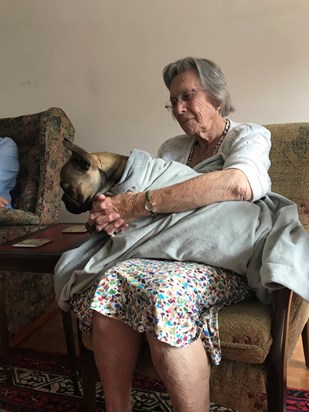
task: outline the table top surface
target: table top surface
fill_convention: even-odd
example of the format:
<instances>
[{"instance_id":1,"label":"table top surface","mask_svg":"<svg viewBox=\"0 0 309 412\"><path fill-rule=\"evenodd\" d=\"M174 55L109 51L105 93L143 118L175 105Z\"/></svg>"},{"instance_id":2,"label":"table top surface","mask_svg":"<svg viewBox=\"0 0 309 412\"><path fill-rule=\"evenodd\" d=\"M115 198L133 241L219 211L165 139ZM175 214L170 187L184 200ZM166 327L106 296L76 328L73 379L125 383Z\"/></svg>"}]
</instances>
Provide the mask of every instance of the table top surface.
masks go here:
<instances>
[{"instance_id":1,"label":"table top surface","mask_svg":"<svg viewBox=\"0 0 309 412\"><path fill-rule=\"evenodd\" d=\"M50 256L60 257L61 254L67 250L77 247L86 241L90 236L89 232L73 233L65 233L64 230L73 226L83 226L79 223L59 223L47 226L40 230L15 239L5 244L0 246L0 258L26 258L28 257L32 259ZM37 238L51 239L51 242L38 247L14 247L13 244L25 239L35 239Z\"/></svg>"}]
</instances>

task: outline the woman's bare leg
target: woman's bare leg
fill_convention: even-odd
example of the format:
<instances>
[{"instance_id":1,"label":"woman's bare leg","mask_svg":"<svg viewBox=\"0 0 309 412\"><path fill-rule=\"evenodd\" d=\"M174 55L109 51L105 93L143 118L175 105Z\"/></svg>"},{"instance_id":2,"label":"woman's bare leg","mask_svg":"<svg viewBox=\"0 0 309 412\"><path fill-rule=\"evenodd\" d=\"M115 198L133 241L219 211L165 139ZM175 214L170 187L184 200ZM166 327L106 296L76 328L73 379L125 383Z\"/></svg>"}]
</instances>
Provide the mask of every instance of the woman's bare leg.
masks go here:
<instances>
[{"instance_id":1,"label":"woman's bare leg","mask_svg":"<svg viewBox=\"0 0 309 412\"><path fill-rule=\"evenodd\" d=\"M209 360L201 340L199 339L190 345L180 348L173 347L158 340L154 339L151 335L147 335L152 357L152 361L159 375L167 388L175 412L209 412L209 388L210 366Z\"/></svg>"},{"instance_id":2,"label":"woman's bare leg","mask_svg":"<svg viewBox=\"0 0 309 412\"><path fill-rule=\"evenodd\" d=\"M129 326L122 322L102 315L95 311L93 312L93 342L95 359L96 363L104 390L104 395L106 408L106 412L131 412L131 388L133 372L139 355L141 343L141 334L132 330Z\"/></svg>"}]
</instances>

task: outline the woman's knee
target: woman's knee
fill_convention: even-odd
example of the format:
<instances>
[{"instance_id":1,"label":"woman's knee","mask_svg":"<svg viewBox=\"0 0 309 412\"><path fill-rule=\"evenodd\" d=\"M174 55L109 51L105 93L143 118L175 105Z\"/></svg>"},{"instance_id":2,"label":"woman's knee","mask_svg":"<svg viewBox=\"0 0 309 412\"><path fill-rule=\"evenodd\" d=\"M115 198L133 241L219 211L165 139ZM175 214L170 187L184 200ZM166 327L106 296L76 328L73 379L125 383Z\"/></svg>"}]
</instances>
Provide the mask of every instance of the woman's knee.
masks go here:
<instances>
[{"instance_id":1,"label":"woman's knee","mask_svg":"<svg viewBox=\"0 0 309 412\"><path fill-rule=\"evenodd\" d=\"M109 332L115 325L115 322L120 322L112 318L106 317L108 316L103 315L96 311L93 311L92 322L93 332L100 331L101 333L105 332Z\"/></svg>"},{"instance_id":2,"label":"woman's knee","mask_svg":"<svg viewBox=\"0 0 309 412\"><path fill-rule=\"evenodd\" d=\"M166 351L174 347L155 338L152 334L146 333L146 336L150 351L152 360L155 365L158 362L162 361L162 359L165 355Z\"/></svg>"},{"instance_id":3,"label":"woman's knee","mask_svg":"<svg viewBox=\"0 0 309 412\"><path fill-rule=\"evenodd\" d=\"M146 334L147 339L152 357L154 361L160 362L166 359L177 359L184 358L193 359L198 357L200 362L209 364L209 359L202 342L200 338L199 338L191 344L180 347L176 347L163 342L155 338L150 334Z\"/></svg>"}]
</instances>

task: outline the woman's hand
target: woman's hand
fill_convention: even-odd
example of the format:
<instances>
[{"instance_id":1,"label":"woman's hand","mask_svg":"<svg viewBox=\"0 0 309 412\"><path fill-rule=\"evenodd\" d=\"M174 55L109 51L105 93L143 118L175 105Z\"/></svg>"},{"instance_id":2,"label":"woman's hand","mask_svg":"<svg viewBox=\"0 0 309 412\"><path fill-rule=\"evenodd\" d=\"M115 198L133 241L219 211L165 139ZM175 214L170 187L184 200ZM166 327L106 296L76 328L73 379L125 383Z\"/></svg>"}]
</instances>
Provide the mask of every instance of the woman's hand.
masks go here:
<instances>
[{"instance_id":1,"label":"woman's hand","mask_svg":"<svg viewBox=\"0 0 309 412\"><path fill-rule=\"evenodd\" d=\"M109 197L102 194L98 195L94 201L87 224L88 230L105 231L109 236L119 232L126 230L130 221L134 220L138 216L137 212L139 208L137 207L138 201L138 193L124 193L126 194L117 195Z\"/></svg>"},{"instance_id":2,"label":"woman's hand","mask_svg":"<svg viewBox=\"0 0 309 412\"><path fill-rule=\"evenodd\" d=\"M0 197L0 207L6 207L8 206L10 202L6 199L1 196Z\"/></svg>"}]
</instances>

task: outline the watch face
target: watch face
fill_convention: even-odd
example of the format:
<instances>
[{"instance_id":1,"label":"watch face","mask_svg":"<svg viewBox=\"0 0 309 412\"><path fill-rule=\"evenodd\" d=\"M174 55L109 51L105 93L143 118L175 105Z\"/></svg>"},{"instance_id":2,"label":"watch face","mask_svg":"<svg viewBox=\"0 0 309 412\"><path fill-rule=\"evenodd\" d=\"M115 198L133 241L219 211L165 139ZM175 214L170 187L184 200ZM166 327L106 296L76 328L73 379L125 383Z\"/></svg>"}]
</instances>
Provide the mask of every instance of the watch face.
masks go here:
<instances>
[{"instance_id":1,"label":"watch face","mask_svg":"<svg viewBox=\"0 0 309 412\"><path fill-rule=\"evenodd\" d=\"M154 216L155 215L157 214L154 211L155 205L151 202L150 197L150 191L147 191L146 194L146 199L144 207L150 214Z\"/></svg>"},{"instance_id":2,"label":"watch face","mask_svg":"<svg viewBox=\"0 0 309 412\"><path fill-rule=\"evenodd\" d=\"M146 210L151 212L152 210L153 212L154 205L150 202L146 202L145 204L145 208Z\"/></svg>"}]
</instances>

